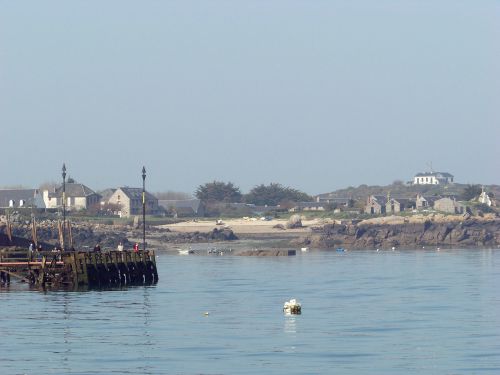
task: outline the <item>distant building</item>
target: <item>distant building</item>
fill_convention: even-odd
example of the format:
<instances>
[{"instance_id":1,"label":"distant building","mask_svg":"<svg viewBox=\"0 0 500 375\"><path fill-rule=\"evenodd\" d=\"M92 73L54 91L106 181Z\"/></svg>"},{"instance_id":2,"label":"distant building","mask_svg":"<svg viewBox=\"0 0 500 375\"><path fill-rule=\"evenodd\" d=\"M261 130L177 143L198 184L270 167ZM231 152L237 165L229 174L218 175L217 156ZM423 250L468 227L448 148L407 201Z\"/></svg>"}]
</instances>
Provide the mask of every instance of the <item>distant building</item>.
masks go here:
<instances>
[{"instance_id":1,"label":"distant building","mask_svg":"<svg viewBox=\"0 0 500 375\"><path fill-rule=\"evenodd\" d=\"M45 204L43 198L38 189L0 189L0 208L20 208L24 207L45 208Z\"/></svg>"},{"instance_id":2,"label":"distant building","mask_svg":"<svg viewBox=\"0 0 500 375\"><path fill-rule=\"evenodd\" d=\"M389 198L385 205L385 211L386 213L390 213L392 214L401 212L411 205L413 205L413 201L407 198Z\"/></svg>"},{"instance_id":3,"label":"distant building","mask_svg":"<svg viewBox=\"0 0 500 375\"><path fill-rule=\"evenodd\" d=\"M444 198L439 199L434 202L434 209L438 211L455 214L460 214L464 213L465 210L463 205L458 202L453 198L448 197L444 197Z\"/></svg>"},{"instance_id":4,"label":"distant building","mask_svg":"<svg viewBox=\"0 0 500 375\"><path fill-rule=\"evenodd\" d=\"M136 215L141 215L143 206L142 197L142 188L121 187L116 189L109 199L107 203L119 205L120 207L119 217L128 217ZM153 215L159 213L158 199L148 192L145 192L146 214Z\"/></svg>"},{"instance_id":5,"label":"distant building","mask_svg":"<svg viewBox=\"0 0 500 375\"><path fill-rule=\"evenodd\" d=\"M316 196L315 198L316 202L320 203L333 204L342 205L347 207L351 198L341 197L335 197L330 193L324 193L326 194L321 194Z\"/></svg>"},{"instance_id":6,"label":"distant building","mask_svg":"<svg viewBox=\"0 0 500 375\"><path fill-rule=\"evenodd\" d=\"M367 198L367 202L365 206L365 213L370 214L384 214L386 211L387 197L386 197L382 195L372 195Z\"/></svg>"},{"instance_id":7,"label":"distant building","mask_svg":"<svg viewBox=\"0 0 500 375\"><path fill-rule=\"evenodd\" d=\"M288 210L289 212L306 211L325 211L326 207L325 209L326 204L324 203L312 202L298 202L292 207Z\"/></svg>"},{"instance_id":8,"label":"distant building","mask_svg":"<svg viewBox=\"0 0 500 375\"><path fill-rule=\"evenodd\" d=\"M425 197L421 194L417 194L415 201L415 208L418 210L430 209L434 207L434 202L442 198L441 196L430 196Z\"/></svg>"},{"instance_id":9,"label":"distant building","mask_svg":"<svg viewBox=\"0 0 500 375\"><path fill-rule=\"evenodd\" d=\"M225 210L230 209L234 214L238 214L243 216L252 215L261 216L270 214L271 212L275 212L279 211L284 212L287 210L283 206L277 205L276 206L270 205L258 205L247 203L219 203L214 206L222 211Z\"/></svg>"},{"instance_id":10,"label":"distant building","mask_svg":"<svg viewBox=\"0 0 500 375\"><path fill-rule=\"evenodd\" d=\"M101 191L99 191L99 195L101 196L101 204L107 204L110 198L116 190L115 188L109 188Z\"/></svg>"},{"instance_id":11,"label":"distant building","mask_svg":"<svg viewBox=\"0 0 500 375\"><path fill-rule=\"evenodd\" d=\"M83 184L79 183L65 183L65 194L66 200L65 205L67 210L79 210L86 209L94 205L99 203L101 196ZM44 190L43 193L43 198L46 208L58 208L62 207L63 186L59 185L54 191Z\"/></svg>"},{"instance_id":12,"label":"distant building","mask_svg":"<svg viewBox=\"0 0 500 375\"><path fill-rule=\"evenodd\" d=\"M167 211L172 212L175 216L186 217L184 216L193 217L203 217L205 214L205 208L200 199L189 199L187 200L159 200L158 205Z\"/></svg>"},{"instance_id":13,"label":"distant building","mask_svg":"<svg viewBox=\"0 0 500 375\"><path fill-rule=\"evenodd\" d=\"M418 185L425 185L430 184L434 185L441 184L452 184L453 182L454 176L449 173L445 172L429 172L425 173L417 173L414 177L413 184Z\"/></svg>"},{"instance_id":14,"label":"distant building","mask_svg":"<svg viewBox=\"0 0 500 375\"><path fill-rule=\"evenodd\" d=\"M483 186L482 192L477 199L479 203L489 205L487 206L492 206L493 204L493 202L484 189L484 187Z\"/></svg>"}]
</instances>

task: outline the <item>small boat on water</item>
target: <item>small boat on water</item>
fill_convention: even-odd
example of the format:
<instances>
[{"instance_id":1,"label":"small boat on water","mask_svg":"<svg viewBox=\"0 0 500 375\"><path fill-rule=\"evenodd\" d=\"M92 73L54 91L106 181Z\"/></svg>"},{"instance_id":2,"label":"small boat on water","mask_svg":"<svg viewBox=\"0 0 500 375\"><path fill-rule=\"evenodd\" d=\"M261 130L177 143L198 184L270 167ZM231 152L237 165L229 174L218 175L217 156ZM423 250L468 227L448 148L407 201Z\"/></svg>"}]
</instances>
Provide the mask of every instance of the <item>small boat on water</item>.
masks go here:
<instances>
[{"instance_id":1,"label":"small boat on water","mask_svg":"<svg viewBox=\"0 0 500 375\"><path fill-rule=\"evenodd\" d=\"M306 252L310 249L307 247L302 247L301 250L302 252Z\"/></svg>"},{"instance_id":2,"label":"small boat on water","mask_svg":"<svg viewBox=\"0 0 500 375\"><path fill-rule=\"evenodd\" d=\"M297 315L301 314L301 304L295 299L291 299L291 300L284 303L283 312L284 310L285 315Z\"/></svg>"},{"instance_id":3,"label":"small boat on water","mask_svg":"<svg viewBox=\"0 0 500 375\"><path fill-rule=\"evenodd\" d=\"M340 247L336 249L336 252L345 252L346 251L345 248Z\"/></svg>"},{"instance_id":4,"label":"small boat on water","mask_svg":"<svg viewBox=\"0 0 500 375\"><path fill-rule=\"evenodd\" d=\"M178 252L179 255L185 255L194 254L194 249L193 251L190 247L189 249L179 249Z\"/></svg>"}]
</instances>

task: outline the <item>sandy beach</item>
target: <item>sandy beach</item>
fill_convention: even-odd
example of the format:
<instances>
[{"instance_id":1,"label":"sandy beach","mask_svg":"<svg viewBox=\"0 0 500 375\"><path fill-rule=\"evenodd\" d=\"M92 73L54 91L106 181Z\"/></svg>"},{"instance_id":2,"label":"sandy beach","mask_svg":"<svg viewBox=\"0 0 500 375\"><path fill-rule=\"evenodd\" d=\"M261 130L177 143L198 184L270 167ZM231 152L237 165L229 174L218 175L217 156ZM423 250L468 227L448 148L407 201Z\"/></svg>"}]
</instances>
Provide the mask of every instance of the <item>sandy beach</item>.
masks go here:
<instances>
[{"instance_id":1,"label":"sandy beach","mask_svg":"<svg viewBox=\"0 0 500 375\"><path fill-rule=\"evenodd\" d=\"M318 219L302 221L303 228L287 229L274 228L279 224L286 228L287 219L276 219L268 221L260 220L231 219L229 220L224 220L222 224L217 225L215 220L200 221L191 221L159 226L161 228L167 228L173 232L208 232L216 228L230 228L236 235L253 234L268 234L291 233L295 233L297 234L309 232L311 226L321 225L323 223Z\"/></svg>"}]
</instances>

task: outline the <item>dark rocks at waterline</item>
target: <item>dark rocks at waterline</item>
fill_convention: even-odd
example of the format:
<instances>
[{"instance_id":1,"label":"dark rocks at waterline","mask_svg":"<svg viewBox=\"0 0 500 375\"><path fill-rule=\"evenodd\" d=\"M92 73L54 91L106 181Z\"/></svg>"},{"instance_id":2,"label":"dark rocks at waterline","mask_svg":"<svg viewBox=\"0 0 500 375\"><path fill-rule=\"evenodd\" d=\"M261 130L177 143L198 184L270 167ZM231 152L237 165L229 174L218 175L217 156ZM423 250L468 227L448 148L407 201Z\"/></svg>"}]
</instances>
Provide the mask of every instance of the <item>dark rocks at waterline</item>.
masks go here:
<instances>
[{"instance_id":1,"label":"dark rocks at waterline","mask_svg":"<svg viewBox=\"0 0 500 375\"><path fill-rule=\"evenodd\" d=\"M125 230L120 230L106 226L102 228L95 226L78 224L71 227L71 233L73 240L74 247L77 249L88 248L92 248L99 243L102 249L116 249L118 245L121 241L125 249L132 248L133 245L127 238ZM59 233L56 226L43 225L37 228L37 240L54 245L58 243L59 239ZM31 227L27 225L22 225L13 227L13 235L19 238L29 239L31 238ZM67 230L65 237L67 247L69 245L69 234Z\"/></svg>"},{"instance_id":2,"label":"dark rocks at waterline","mask_svg":"<svg viewBox=\"0 0 500 375\"><path fill-rule=\"evenodd\" d=\"M423 246L450 246L463 248L486 247L496 247L500 245L500 221L477 221L471 220L460 222L435 223L429 220L423 223L391 224L342 225L334 224L326 225L321 229L316 229L314 233L296 241L296 245L306 245L321 248L333 248L340 245L354 249L367 249L396 247L419 248Z\"/></svg>"},{"instance_id":3,"label":"dark rocks at waterline","mask_svg":"<svg viewBox=\"0 0 500 375\"><path fill-rule=\"evenodd\" d=\"M74 247L77 249L93 248L98 242L102 249L116 249L121 241L125 249L131 249L134 243L128 239L142 239L143 232L139 230L130 231L130 228L119 226L79 223L77 224L73 223L71 229ZM146 241L151 240L167 243L186 243L209 242L217 242L237 240L238 238L230 228L215 228L209 232L196 232L188 233L172 232L168 229L160 229L148 226L146 229ZM59 240L59 233L57 227L57 223L44 223L38 226L37 231L38 240L55 246ZM27 239L23 242L29 243L31 236L31 226L27 224L13 226L13 235L17 237ZM66 245L69 246L69 233L66 231Z\"/></svg>"},{"instance_id":4,"label":"dark rocks at waterline","mask_svg":"<svg viewBox=\"0 0 500 375\"><path fill-rule=\"evenodd\" d=\"M277 249L274 249L270 250L248 250L237 253L234 255L241 256L248 256L267 257L272 256L270 257L279 256L292 256L296 255L296 250Z\"/></svg>"},{"instance_id":5,"label":"dark rocks at waterline","mask_svg":"<svg viewBox=\"0 0 500 375\"><path fill-rule=\"evenodd\" d=\"M215 242L230 241L237 240L238 238L231 229L224 228L222 229L215 228L209 232L171 232L158 238L159 241L167 243L187 243L210 242Z\"/></svg>"}]
</instances>

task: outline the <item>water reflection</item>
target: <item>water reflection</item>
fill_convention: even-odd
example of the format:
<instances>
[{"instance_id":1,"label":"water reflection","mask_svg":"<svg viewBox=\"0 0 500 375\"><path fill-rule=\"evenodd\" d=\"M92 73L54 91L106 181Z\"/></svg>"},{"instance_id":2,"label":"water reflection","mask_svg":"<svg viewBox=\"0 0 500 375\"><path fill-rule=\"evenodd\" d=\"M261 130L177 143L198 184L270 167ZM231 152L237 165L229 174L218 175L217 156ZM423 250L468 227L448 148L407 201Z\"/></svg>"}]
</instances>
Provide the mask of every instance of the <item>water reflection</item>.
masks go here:
<instances>
[{"instance_id":1,"label":"water reflection","mask_svg":"<svg viewBox=\"0 0 500 375\"><path fill-rule=\"evenodd\" d=\"M64 293L63 298L63 325L64 323L63 332L63 339L64 345L62 363L63 370L67 371L69 373L71 369L69 357L70 357L72 352L71 340L71 324L72 320L71 307L71 299L68 293Z\"/></svg>"},{"instance_id":2,"label":"water reflection","mask_svg":"<svg viewBox=\"0 0 500 375\"><path fill-rule=\"evenodd\" d=\"M2 308L0 352L1 373L114 374L249 374L257 372L268 374L329 374L334 367L336 372L347 375L401 373L465 373L500 374L500 332L498 286L500 282L500 252L409 252L352 252L347 256L318 252L295 258L275 259L228 257L162 257L158 263L164 277L158 286L131 286L97 289L44 289L41 293L25 284L15 283L0 289ZM275 304L286 294L307 297L307 314L285 316ZM249 312L248 305L259 308ZM206 318L202 311L211 311Z\"/></svg>"},{"instance_id":3,"label":"water reflection","mask_svg":"<svg viewBox=\"0 0 500 375\"><path fill-rule=\"evenodd\" d=\"M285 315L284 318L285 318L284 327L284 332L287 334L296 334L297 332L297 319L295 315Z\"/></svg>"}]
</instances>

